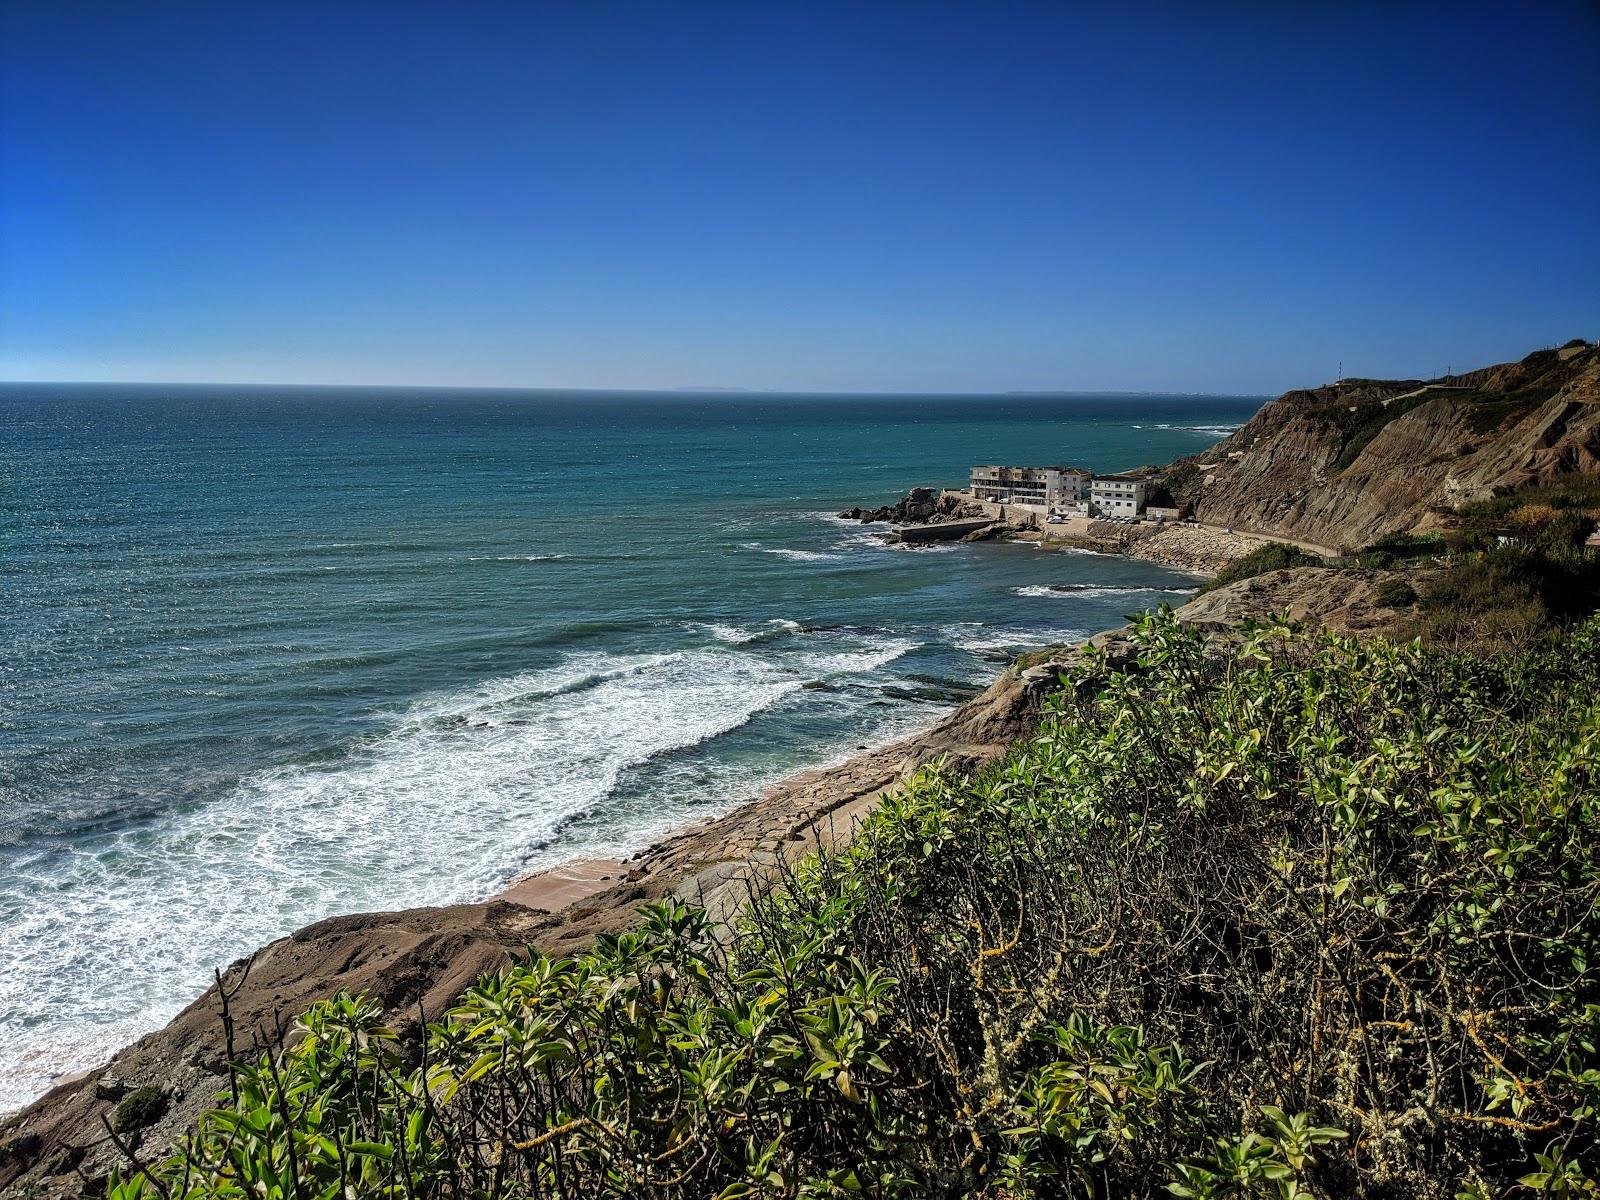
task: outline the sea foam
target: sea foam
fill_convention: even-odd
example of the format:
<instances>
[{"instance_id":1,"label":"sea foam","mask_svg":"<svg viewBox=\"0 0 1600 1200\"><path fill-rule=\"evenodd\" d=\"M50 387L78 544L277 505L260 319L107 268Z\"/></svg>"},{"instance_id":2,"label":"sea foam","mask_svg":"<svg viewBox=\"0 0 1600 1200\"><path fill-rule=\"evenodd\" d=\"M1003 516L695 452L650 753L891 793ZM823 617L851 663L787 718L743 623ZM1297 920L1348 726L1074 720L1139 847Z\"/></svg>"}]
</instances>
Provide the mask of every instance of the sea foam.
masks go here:
<instances>
[{"instance_id":1,"label":"sea foam","mask_svg":"<svg viewBox=\"0 0 1600 1200\"><path fill-rule=\"evenodd\" d=\"M1015 594L1026 597L1071 598L1088 599L1140 595L1189 595L1194 588L1178 587L1125 586L1081 584L1061 585L1030 585L1013 588Z\"/></svg>"},{"instance_id":2,"label":"sea foam","mask_svg":"<svg viewBox=\"0 0 1600 1200\"><path fill-rule=\"evenodd\" d=\"M782 653L758 653L727 645L630 656L574 652L555 665L421 700L393 717L387 730L324 764L287 766L247 777L219 799L188 811L32 849L12 859L0 887L0 1111L18 1108L62 1074L94 1065L134 1038L164 1023L203 989L214 969L309 922L334 914L466 901L489 895L516 873L585 850L570 843L544 850L569 820L602 806L630 769L729 733L785 697L797 697L807 680L874 671L914 647L907 639L852 634L785 641ZM685 817L660 804L653 826L628 831L639 846Z\"/></svg>"}]
</instances>

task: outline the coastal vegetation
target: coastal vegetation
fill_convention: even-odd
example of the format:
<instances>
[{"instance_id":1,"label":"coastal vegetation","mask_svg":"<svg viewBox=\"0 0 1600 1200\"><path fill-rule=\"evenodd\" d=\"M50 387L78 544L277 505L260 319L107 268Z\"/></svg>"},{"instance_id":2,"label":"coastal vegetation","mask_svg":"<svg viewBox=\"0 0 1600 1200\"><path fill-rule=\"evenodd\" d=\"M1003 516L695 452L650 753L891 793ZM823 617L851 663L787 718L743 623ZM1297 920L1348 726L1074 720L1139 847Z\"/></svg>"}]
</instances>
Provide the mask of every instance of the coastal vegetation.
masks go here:
<instances>
[{"instance_id":1,"label":"coastal vegetation","mask_svg":"<svg viewBox=\"0 0 1600 1200\"><path fill-rule=\"evenodd\" d=\"M1453 556L1445 570L1420 586L1418 619L1403 632L1440 646L1486 649L1508 649L1532 645L1555 636L1556 632L1600 608L1600 556L1579 548L1512 544Z\"/></svg>"},{"instance_id":2,"label":"coastal vegetation","mask_svg":"<svg viewBox=\"0 0 1600 1200\"><path fill-rule=\"evenodd\" d=\"M1341 471L1350 466L1387 425L1430 399L1429 393L1419 390L1417 394L1388 401L1373 401L1358 405L1329 408L1326 418L1341 431L1344 437L1344 446L1334 465L1334 471Z\"/></svg>"},{"instance_id":3,"label":"coastal vegetation","mask_svg":"<svg viewBox=\"0 0 1600 1200\"><path fill-rule=\"evenodd\" d=\"M1276 570L1305 566L1322 566L1323 559L1284 542L1270 542L1233 561L1203 584L1199 591L1203 593Z\"/></svg>"},{"instance_id":4,"label":"coastal vegetation","mask_svg":"<svg viewBox=\"0 0 1600 1200\"><path fill-rule=\"evenodd\" d=\"M1393 576L1380 583L1375 593L1376 602L1384 607L1395 608L1408 607L1416 602L1417 594L1411 583L1402 576Z\"/></svg>"},{"instance_id":5,"label":"coastal vegetation","mask_svg":"<svg viewBox=\"0 0 1600 1200\"><path fill-rule=\"evenodd\" d=\"M1556 640L1489 659L1404 643L1357 642L1273 623L1214 638L1184 628L1168 611L1135 620L1136 662L1123 670L1096 656L1063 680L1036 731L1000 763L971 775L934 764L888 795L851 844L793 861L729 923L673 900L643 908L639 927L570 958L534 953L475 984L417 1045L402 1044L375 1003L341 994L302 1015L288 1044L247 1059L178 1155L137 1165L105 1182L110 1197L561 1196L699 1197L946 1196L1414 1196L1595 1195L1600 1077L1600 790L1600 619L1565 629Z\"/></svg>"},{"instance_id":6,"label":"coastal vegetation","mask_svg":"<svg viewBox=\"0 0 1600 1200\"><path fill-rule=\"evenodd\" d=\"M1460 543L1474 545L1490 544L1497 534L1539 531L1547 543L1566 535L1568 541L1579 541L1578 521L1600 519L1600 474L1572 474L1545 484L1520 489L1460 507L1453 513Z\"/></svg>"},{"instance_id":7,"label":"coastal vegetation","mask_svg":"<svg viewBox=\"0 0 1600 1200\"><path fill-rule=\"evenodd\" d=\"M1387 568L1397 564L1436 556L1445 553L1446 547L1442 538L1439 534L1415 534L1402 532L1388 535L1368 545L1360 550L1357 557L1360 566L1370 568Z\"/></svg>"},{"instance_id":8,"label":"coastal vegetation","mask_svg":"<svg viewBox=\"0 0 1600 1200\"><path fill-rule=\"evenodd\" d=\"M1600 515L1600 478L1576 475L1552 484L1464 506L1452 514L1451 527L1439 540L1437 550L1448 550L1445 569L1420 585L1418 618L1402 632L1439 645L1503 649L1532 645L1600 609L1600 554L1585 543ZM1422 538L1406 539L1423 554Z\"/></svg>"}]
</instances>

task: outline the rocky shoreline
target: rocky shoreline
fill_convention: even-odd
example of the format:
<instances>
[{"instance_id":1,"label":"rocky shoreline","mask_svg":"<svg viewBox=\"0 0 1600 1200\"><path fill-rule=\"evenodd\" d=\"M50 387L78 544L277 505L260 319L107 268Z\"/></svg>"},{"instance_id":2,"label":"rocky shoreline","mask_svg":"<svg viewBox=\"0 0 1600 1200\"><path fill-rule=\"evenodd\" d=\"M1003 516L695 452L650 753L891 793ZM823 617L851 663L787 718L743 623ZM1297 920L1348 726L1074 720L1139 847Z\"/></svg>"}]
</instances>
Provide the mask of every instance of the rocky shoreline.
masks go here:
<instances>
[{"instance_id":1,"label":"rocky shoreline","mask_svg":"<svg viewBox=\"0 0 1600 1200\"><path fill-rule=\"evenodd\" d=\"M967 769L995 759L1036 723L1043 699L1062 671L1093 645L1118 663L1132 659L1125 631L1115 629L1081 644L1038 651L1003 671L989 688L922 732L830 767L794 775L720 818L689 828L625 861L595 860L571 863L522 880L482 903L330 918L273 942L224 971L217 982L167 1025L119 1053L108 1063L62 1084L0 1125L0 1193L74 1195L120 1160L105 1127L135 1096L158 1097L160 1115L141 1133L148 1153L174 1143L226 1083L229 1054L222 1018L225 997L237 1054L272 1040L310 1003L342 989L365 992L380 1002L405 1034L443 1013L476 977L529 946L556 953L581 949L599 935L629 928L639 904L673 895L725 920L779 865L817 846L847 840L884 790L936 757ZM1243 618L1283 611L1354 633L1381 629L1385 611L1373 601L1374 572L1314 569L1279 572L1213 591L1178 610L1182 619L1205 628L1224 629Z\"/></svg>"},{"instance_id":2,"label":"rocky shoreline","mask_svg":"<svg viewBox=\"0 0 1600 1200\"><path fill-rule=\"evenodd\" d=\"M311 1003L340 990L365 993L381 1002L403 1034L411 1034L449 1008L474 979L529 946L556 953L584 948L597 936L631 927L639 904L674 895L726 918L774 866L814 847L845 839L884 789L936 756L970 766L998 757L1037 717L1039 700L1056 671L1010 669L985 691L922 732L832 766L792 776L724 816L681 832L624 861L591 860L567 864L521 880L481 903L334 917L303 928L236 963L166 1026L128 1047L102 1066L65 1081L0 1125L0 1193L77 1194L83 1179L98 1178L120 1159L104 1125L130 1097L152 1088L160 1097L161 1116L143 1131L147 1147L176 1141L225 1084L228 1045L222 1019L224 1000L235 1032L234 1054L271 1042Z\"/></svg>"},{"instance_id":3,"label":"rocky shoreline","mask_svg":"<svg viewBox=\"0 0 1600 1200\"><path fill-rule=\"evenodd\" d=\"M1031 542L1047 550L1081 550L1135 558L1207 576L1218 573L1231 562L1271 542L1290 540L1222 527L1181 522L1162 524L1129 524L1075 517L1058 524L1041 523L1035 513L1028 512L1019 520L1013 507L976 501L964 493L916 486L896 503L870 509L855 507L837 514L841 520L894 524L898 529L883 535L886 540L911 546L941 540L979 541L998 540ZM1334 549L1298 542L1294 543L1324 556L1335 555Z\"/></svg>"}]
</instances>

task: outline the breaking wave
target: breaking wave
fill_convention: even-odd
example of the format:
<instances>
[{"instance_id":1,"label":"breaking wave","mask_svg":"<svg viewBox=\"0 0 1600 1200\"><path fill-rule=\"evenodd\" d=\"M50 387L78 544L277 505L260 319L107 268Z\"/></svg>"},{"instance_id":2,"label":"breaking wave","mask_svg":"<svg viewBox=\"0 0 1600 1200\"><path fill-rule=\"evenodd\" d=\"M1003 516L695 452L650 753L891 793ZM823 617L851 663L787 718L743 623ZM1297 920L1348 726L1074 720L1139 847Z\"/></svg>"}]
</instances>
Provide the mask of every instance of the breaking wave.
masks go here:
<instances>
[{"instance_id":1,"label":"breaking wave","mask_svg":"<svg viewBox=\"0 0 1600 1200\"><path fill-rule=\"evenodd\" d=\"M1136 595L1188 595L1196 589L1189 587L1120 586L1085 584L1066 584L1062 585L1029 585L1012 589L1015 594L1026 597L1081 598L1099 598Z\"/></svg>"},{"instance_id":2,"label":"breaking wave","mask_svg":"<svg viewBox=\"0 0 1600 1200\"><path fill-rule=\"evenodd\" d=\"M529 554L527 555L490 555L470 556L468 561L531 562L554 561L566 559L568 556L564 554Z\"/></svg>"},{"instance_id":3,"label":"breaking wave","mask_svg":"<svg viewBox=\"0 0 1600 1200\"><path fill-rule=\"evenodd\" d=\"M388 728L329 762L288 766L255 774L201 807L10 853L0 865L0 1058L0 1112L26 1102L63 1073L88 1067L169 1018L203 988L213 969L301 926L333 914L451 903L481 898L531 866L573 853L568 845L545 850L573 817L599 810L631 770L727 734L815 680L873 671L915 648L911 640L849 633L786 641L763 653L741 648L744 629L711 626L721 645L651 654L571 651L557 664L421 700L389 719ZM662 825L677 824L669 797L656 809ZM219 897L226 897L227 920L216 920ZM770 625L780 636L792 632L786 622Z\"/></svg>"}]
</instances>

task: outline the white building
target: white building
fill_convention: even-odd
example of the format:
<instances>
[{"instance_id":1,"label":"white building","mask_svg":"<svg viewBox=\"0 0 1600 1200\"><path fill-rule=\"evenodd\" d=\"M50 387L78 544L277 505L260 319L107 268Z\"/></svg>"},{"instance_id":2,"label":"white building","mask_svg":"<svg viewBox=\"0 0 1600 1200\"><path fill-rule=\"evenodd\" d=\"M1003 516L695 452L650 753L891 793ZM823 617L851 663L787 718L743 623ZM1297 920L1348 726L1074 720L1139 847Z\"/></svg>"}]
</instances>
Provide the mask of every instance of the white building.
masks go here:
<instances>
[{"instance_id":1,"label":"white building","mask_svg":"<svg viewBox=\"0 0 1600 1200\"><path fill-rule=\"evenodd\" d=\"M970 490L975 499L996 501L1003 504L1021 504L1040 508L1052 512L1068 510L1083 500L1088 494L1091 477L1086 471L1062 467L1011 467L995 465L973 466L970 475Z\"/></svg>"},{"instance_id":2,"label":"white building","mask_svg":"<svg viewBox=\"0 0 1600 1200\"><path fill-rule=\"evenodd\" d=\"M1126 476L1101 476L1093 479L1090 489L1089 501L1092 514L1103 517L1138 517L1145 508L1148 485L1146 479Z\"/></svg>"}]
</instances>

